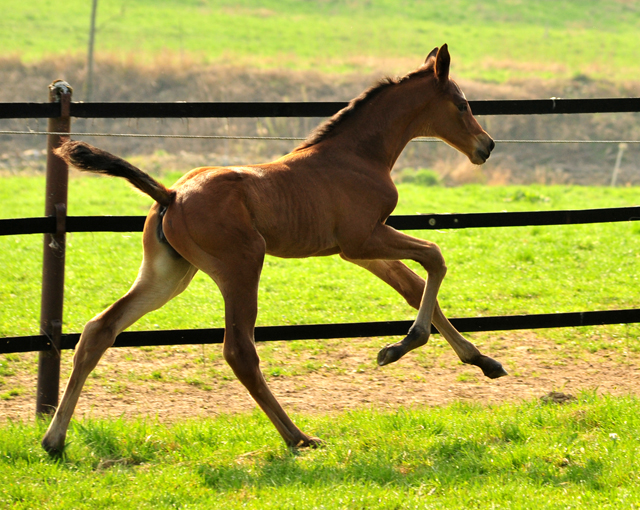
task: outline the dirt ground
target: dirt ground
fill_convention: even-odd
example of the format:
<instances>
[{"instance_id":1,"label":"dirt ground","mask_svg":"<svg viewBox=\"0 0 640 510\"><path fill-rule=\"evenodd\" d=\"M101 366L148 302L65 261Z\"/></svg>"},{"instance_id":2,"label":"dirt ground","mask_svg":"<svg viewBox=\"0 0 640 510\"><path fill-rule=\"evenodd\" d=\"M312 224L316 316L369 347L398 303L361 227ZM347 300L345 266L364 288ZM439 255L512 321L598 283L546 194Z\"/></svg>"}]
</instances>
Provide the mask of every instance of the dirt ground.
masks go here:
<instances>
[{"instance_id":1,"label":"dirt ground","mask_svg":"<svg viewBox=\"0 0 640 510\"><path fill-rule=\"evenodd\" d=\"M462 365L440 337L436 337L419 352L414 351L393 365L378 367L374 362L378 350L388 339L337 340L260 345L263 369L272 390L286 409L295 413L331 413L362 407L385 408L439 406L459 401L487 404L537 399L555 391L576 396L582 391L613 395L640 394L640 353L622 348L592 352L586 349L558 343L531 332L484 335L478 343L483 352L501 361L510 375L496 380L489 380L475 367ZM111 349L88 380L76 411L76 417L150 417L166 423L193 417L211 417L227 413L250 412L257 406L223 361L219 344L203 346ZM30 421L34 418L37 354L8 355L1 391L6 396L11 388L17 388L13 395L0 401L0 421L11 420ZM65 351L63 355L63 388L70 369L71 352Z\"/></svg>"}]
</instances>

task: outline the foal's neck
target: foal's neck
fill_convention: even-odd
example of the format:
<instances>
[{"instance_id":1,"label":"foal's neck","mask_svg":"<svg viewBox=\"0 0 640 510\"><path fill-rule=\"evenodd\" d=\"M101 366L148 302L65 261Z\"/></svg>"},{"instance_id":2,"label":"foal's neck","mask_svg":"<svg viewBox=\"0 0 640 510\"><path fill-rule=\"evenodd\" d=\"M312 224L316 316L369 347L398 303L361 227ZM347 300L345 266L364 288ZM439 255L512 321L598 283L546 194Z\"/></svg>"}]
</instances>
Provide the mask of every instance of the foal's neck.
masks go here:
<instances>
[{"instance_id":1,"label":"foal's neck","mask_svg":"<svg viewBox=\"0 0 640 510\"><path fill-rule=\"evenodd\" d=\"M338 143L345 149L368 161L378 168L390 172L401 153L410 140L420 135L427 121L426 114L430 100L424 83L400 83L388 88L358 109L353 116L335 135L332 143Z\"/></svg>"}]
</instances>

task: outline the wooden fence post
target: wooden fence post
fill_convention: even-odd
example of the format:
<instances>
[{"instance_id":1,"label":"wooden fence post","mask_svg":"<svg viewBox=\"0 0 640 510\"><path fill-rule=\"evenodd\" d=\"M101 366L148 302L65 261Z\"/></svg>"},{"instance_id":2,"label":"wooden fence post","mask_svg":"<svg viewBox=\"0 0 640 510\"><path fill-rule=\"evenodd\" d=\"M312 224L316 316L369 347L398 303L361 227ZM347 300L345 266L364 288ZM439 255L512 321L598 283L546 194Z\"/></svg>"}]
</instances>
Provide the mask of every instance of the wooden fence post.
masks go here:
<instances>
[{"instance_id":1,"label":"wooden fence post","mask_svg":"<svg viewBox=\"0 0 640 510\"><path fill-rule=\"evenodd\" d=\"M56 234L44 234L44 240L40 328L41 334L46 335L51 345L51 350L40 351L39 357L36 410L36 416L53 414L58 404L60 371L60 343L62 327L65 257L65 229L67 206L68 182L68 167L65 162L53 154L53 150L61 144L63 135L49 134L47 140L46 192L45 205L45 216L54 216L56 220ZM49 87L49 102L60 102L60 117L49 119L48 128L49 133L70 133L70 105L72 90L68 83L57 79Z\"/></svg>"}]
</instances>

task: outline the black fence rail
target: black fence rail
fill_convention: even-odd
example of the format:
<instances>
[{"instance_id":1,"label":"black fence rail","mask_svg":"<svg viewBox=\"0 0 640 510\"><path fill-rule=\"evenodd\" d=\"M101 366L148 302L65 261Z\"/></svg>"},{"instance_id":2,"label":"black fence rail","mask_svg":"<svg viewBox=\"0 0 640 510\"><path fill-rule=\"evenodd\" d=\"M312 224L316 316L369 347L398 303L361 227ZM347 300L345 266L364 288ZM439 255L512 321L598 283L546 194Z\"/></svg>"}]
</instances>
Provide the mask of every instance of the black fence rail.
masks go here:
<instances>
[{"instance_id":1,"label":"black fence rail","mask_svg":"<svg viewBox=\"0 0 640 510\"><path fill-rule=\"evenodd\" d=\"M578 312L461 318L453 318L449 321L461 332L477 332L591 326L610 324L627 324L640 322L640 309ZM413 320L353 323L345 323L269 326L259 326L255 328L255 342L377 337L387 336L405 335L413 323ZM223 342L224 328L205 329L138 331L125 331L118 336L113 347L131 347L199 344L219 344ZM51 349L51 340L44 335L0 338L0 353L43 351ZM79 333L61 334L60 350L74 349L80 338ZM437 334L437 329L432 325L432 333Z\"/></svg>"},{"instance_id":2,"label":"black fence rail","mask_svg":"<svg viewBox=\"0 0 640 510\"><path fill-rule=\"evenodd\" d=\"M577 210L566 210L513 212L442 214L394 215L387 220L387 224L399 230L461 229L472 228L511 227L600 223L635 221L640 220L640 205L630 207ZM67 216L65 232L141 232L144 224L146 216ZM0 236L53 233L57 232L57 219L53 217L35 217L37 218L0 219Z\"/></svg>"},{"instance_id":3,"label":"black fence rail","mask_svg":"<svg viewBox=\"0 0 640 510\"><path fill-rule=\"evenodd\" d=\"M70 116L78 118L217 118L290 117L325 117L333 115L346 106L348 102L142 102L103 102L89 103L71 102L70 107ZM635 112L640 112L640 98L563 99L553 98L532 100L483 100L469 101L470 107L475 115L522 115L545 114L581 114ZM61 115L61 107L59 103L0 103L0 118L55 118Z\"/></svg>"}]
</instances>

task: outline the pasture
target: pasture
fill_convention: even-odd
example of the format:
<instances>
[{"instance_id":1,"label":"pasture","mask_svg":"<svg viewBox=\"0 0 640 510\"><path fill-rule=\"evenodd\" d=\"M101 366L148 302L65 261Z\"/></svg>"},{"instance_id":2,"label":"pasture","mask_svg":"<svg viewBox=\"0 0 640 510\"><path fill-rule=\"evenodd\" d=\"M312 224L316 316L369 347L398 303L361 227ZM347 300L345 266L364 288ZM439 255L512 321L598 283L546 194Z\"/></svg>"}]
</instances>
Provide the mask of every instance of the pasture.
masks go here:
<instances>
[{"instance_id":1,"label":"pasture","mask_svg":"<svg viewBox=\"0 0 640 510\"><path fill-rule=\"evenodd\" d=\"M297 380L290 392L310 396L303 386L324 377L323 399L355 402L355 410L315 414L298 405L298 423L329 441L327 448L294 454L279 444L266 419L260 414L219 415L248 405L247 398L237 407L237 392L217 349L184 349L195 369L174 362L172 349L130 349L106 360L90 380L82 419L70 431L71 445L63 461L51 461L38 447L44 424L27 422L31 414L19 411L33 401L33 385L19 385L34 368L31 355L8 355L2 363L2 391L4 423L0 433L3 485L1 501L16 508L43 507L199 508L232 507L348 508L477 507L530 508L532 501L547 508L630 507L638 501L636 397L598 396L594 383L615 372L628 380L636 377L639 328L633 325L545 332L546 369L574 377L567 365L584 368L588 392L578 393L579 400L563 406L542 404L537 398L545 390L571 388L571 381L554 380L509 361L510 384L532 379L540 383L525 402L483 405L455 402L499 390L468 369L446 361L440 339L414 357L418 367L404 361L385 372L373 367L376 340L349 343L311 342L264 346L261 351L270 382ZM421 233L441 243L450 268L442 296L443 307L451 315L510 313L635 306L639 226L624 224ZM331 258L291 263L272 259L266 264L261 323L410 318L413 312L371 277ZM638 199L635 188L542 187L429 187L401 184L398 213L552 209L634 205ZM138 234L75 234L70 237L65 331L78 331L83 322L128 286L140 259ZM39 236L2 239L3 267L13 268L3 283L8 306L3 306L3 334L29 334L37 325L38 275L41 244ZM75 177L71 183L70 214L143 214L150 203L114 179ZM204 278L165 314L151 317L139 328L206 327L222 320L214 286ZM43 178L15 176L3 179L3 216L40 216ZM536 335L527 336L525 345L512 336L486 334L473 339L500 358L513 348L525 347L523 357L541 357ZM423 409L441 371L452 373L458 388L451 405ZM125 408L141 408L129 399L139 385L149 389L157 412L147 408L147 418L114 418ZM346 397L342 395L344 374L343 352L368 353L352 371L360 376ZM357 401L372 384L388 395L382 412L379 400ZM202 401L219 402L208 414L214 419L197 419ZM167 424L167 411L181 423ZM409 388L414 394L412 401L401 393ZM150 362L142 372L139 358Z\"/></svg>"},{"instance_id":2,"label":"pasture","mask_svg":"<svg viewBox=\"0 0 640 510\"><path fill-rule=\"evenodd\" d=\"M468 0L420 2L368 1L283 1L165 0L158 2L137 0L124 2L99 2L95 51L103 56L110 55L117 60L134 60L142 63L176 61L188 64L219 62L265 68L317 69L326 72L368 71L379 68L384 61L386 71L406 71L408 61L412 66L434 46L447 42L458 59L455 75L466 78L500 82L517 78L568 78L584 76L622 81L639 80L637 38L640 10L635 2L567 1L559 5L552 0L534 2L495 0L480 3ZM71 54L85 56L87 47L91 3L83 0L70 0L61 5L49 0L34 0L10 5L0 21L0 43L6 55L18 55L20 59L30 62Z\"/></svg>"}]
</instances>

